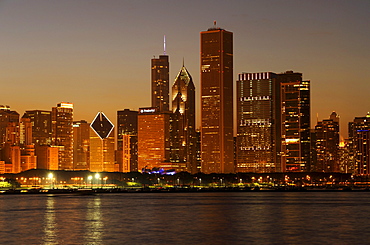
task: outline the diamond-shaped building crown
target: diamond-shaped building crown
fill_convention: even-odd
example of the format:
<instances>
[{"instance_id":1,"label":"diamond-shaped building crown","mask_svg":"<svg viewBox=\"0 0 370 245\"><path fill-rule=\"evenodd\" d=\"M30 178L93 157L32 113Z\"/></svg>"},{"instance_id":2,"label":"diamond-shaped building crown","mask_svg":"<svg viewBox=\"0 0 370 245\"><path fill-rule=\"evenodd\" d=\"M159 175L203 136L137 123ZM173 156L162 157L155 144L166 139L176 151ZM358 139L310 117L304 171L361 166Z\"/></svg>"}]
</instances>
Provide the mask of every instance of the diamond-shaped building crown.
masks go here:
<instances>
[{"instance_id":1,"label":"diamond-shaped building crown","mask_svg":"<svg viewBox=\"0 0 370 245\"><path fill-rule=\"evenodd\" d=\"M98 112L95 118L92 122L90 126L98 136L102 139L103 139L107 138L110 134L114 127L114 126L111 122L105 115L103 112Z\"/></svg>"}]
</instances>

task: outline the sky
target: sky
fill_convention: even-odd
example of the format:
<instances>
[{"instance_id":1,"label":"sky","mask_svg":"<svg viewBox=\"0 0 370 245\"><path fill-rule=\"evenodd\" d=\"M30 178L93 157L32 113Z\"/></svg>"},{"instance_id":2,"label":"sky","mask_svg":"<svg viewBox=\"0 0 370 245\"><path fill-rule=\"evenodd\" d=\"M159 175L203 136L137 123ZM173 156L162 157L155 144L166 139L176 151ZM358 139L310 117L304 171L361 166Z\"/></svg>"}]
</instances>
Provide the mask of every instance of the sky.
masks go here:
<instances>
[{"instance_id":1,"label":"sky","mask_svg":"<svg viewBox=\"0 0 370 245\"><path fill-rule=\"evenodd\" d=\"M59 102L74 102L74 119L92 121L98 112L102 111L115 123L117 110L135 109L151 106L150 88L151 84L151 58L163 54L163 36L166 35L166 50L170 60L170 77L173 82L182 65L183 60L196 85L198 114L200 106L200 32L212 27L215 19L218 26L234 33L234 81L241 72L264 72L269 71L279 73L290 70L303 73L303 79L311 81L311 128L315 126L317 120L327 119L333 110L341 117L341 132L343 137L347 137L347 124L355 118L365 116L370 109L370 1L366 0L312 0L308 1L286 0L215 0L211 1L143 0L122 1L66 0L61 1L45 0L0 0L0 105L8 105L22 115L25 110L49 110Z\"/></svg>"}]
</instances>

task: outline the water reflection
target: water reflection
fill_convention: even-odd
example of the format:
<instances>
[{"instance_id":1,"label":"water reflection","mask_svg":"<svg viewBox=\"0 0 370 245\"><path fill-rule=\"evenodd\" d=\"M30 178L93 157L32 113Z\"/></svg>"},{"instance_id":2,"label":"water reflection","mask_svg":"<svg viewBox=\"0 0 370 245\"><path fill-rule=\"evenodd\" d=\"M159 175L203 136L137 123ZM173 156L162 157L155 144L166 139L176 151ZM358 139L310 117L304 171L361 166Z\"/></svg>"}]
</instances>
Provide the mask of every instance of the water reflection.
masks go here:
<instances>
[{"instance_id":1,"label":"water reflection","mask_svg":"<svg viewBox=\"0 0 370 245\"><path fill-rule=\"evenodd\" d=\"M102 221L101 202L100 195L88 200L86 213L85 228L84 237L85 243L90 244L102 244L103 242L103 238L104 226Z\"/></svg>"},{"instance_id":2,"label":"water reflection","mask_svg":"<svg viewBox=\"0 0 370 245\"><path fill-rule=\"evenodd\" d=\"M56 223L56 214L54 204L55 206L55 201L53 197L48 197L46 200L46 208L44 218L44 236L43 238L44 244L57 244L57 235L56 230L57 232Z\"/></svg>"}]
</instances>

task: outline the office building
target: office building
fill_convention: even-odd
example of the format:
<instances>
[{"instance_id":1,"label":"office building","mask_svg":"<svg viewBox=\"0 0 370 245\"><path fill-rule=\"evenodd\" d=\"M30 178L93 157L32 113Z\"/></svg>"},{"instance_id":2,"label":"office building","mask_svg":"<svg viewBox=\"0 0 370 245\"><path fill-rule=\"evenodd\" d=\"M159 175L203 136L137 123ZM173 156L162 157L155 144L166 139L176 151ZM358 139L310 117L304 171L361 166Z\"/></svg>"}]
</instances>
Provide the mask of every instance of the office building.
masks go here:
<instances>
[{"instance_id":1,"label":"office building","mask_svg":"<svg viewBox=\"0 0 370 245\"><path fill-rule=\"evenodd\" d=\"M237 128L236 151L236 172L272 172L276 170L276 167L280 167L281 137L281 114L280 88L280 84L277 78L277 74L270 72L264 72L260 73L243 73L238 75L237 86Z\"/></svg>"},{"instance_id":2,"label":"office building","mask_svg":"<svg viewBox=\"0 0 370 245\"><path fill-rule=\"evenodd\" d=\"M35 154L37 157L37 169L58 170L59 166L59 152L58 154L59 148L56 146L40 145L36 144L38 145L35 145Z\"/></svg>"},{"instance_id":3,"label":"office building","mask_svg":"<svg viewBox=\"0 0 370 245\"><path fill-rule=\"evenodd\" d=\"M233 33L217 27L215 26L207 30L200 33L201 43L200 51L201 75L201 144L202 172L207 173L230 173L234 172L233 129Z\"/></svg>"},{"instance_id":4,"label":"office building","mask_svg":"<svg viewBox=\"0 0 370 245\"><path fill-rule=\"evenodd\" d=\"M195 126L195 89L192 78L184 65L183 65L175 80L175 81L172 87L172 112L173 112L171 120L171 161L185 166L186 172L194 173L198 172L197 166L196 147L197 138Z\"/></svg>"},{"instance_id":5,"label":"office building","mask_svg":"<svg viewBox=\"0 0 370 245\"><path fill-rule=\"evenodd\" d=\"M330 119L319 121L315 127L316 143L316 160L313 171L318 172L339 172L339 140L339 118L335 112L333 112L330 117Z\"/></svg>"},{"instance_id":6,"label":"office building","mask_svg":"<svg viewBox=\"0 0 370 245\"><path fill-rule=\"evenodd\" d=\"M15 111L11 111L9 106L2 106L1 104L0 109L0 161L4 161L4 166L3 168L5 173L18 173L21 171L20 148L20 131L19 114Z\"/></svg>"},{"instance_id":7,"label":"office building","mask_svg":"<svg viewBox=\"0 0 370 245\"><path fill-rule=\"evenodd\" d=\"M88 121L82 120L81 121L77 121L73 122L73 165L74 165L73 169L76 170L89 170L89 164L90 132L90 124L86 122Z\"/></svg>"},{"instance_id":8,"label":"office building","mask_svg":"<svg viewBox=\"0 0 370 245\"><path fill-rule=\"evenodd\" d=\"M174 167L170 160L170 118L171 114L170 112L164 113L159 112L157 108L140 108L138 116L138 167L139 171L144 171L148 169L152 170L154 168L170 169Z\"/></svg>"},{"instance_id":9,"label":"office building","mask_svg":"<svg viewBox=\"0 0 370 245\"><path fill-rule=\"evenodd\" d=\"M90 126L90 171L95 172L113 172L118 171L115 161L115 147L114 126L112 122L106 117L104 113L99 112L91 123Z\"/></svg>"},{"instance_id":10,"label":"office building","mask_svg":"<svg viewBox=\"0 0 370 245\"><path fill-rule=\"evenodd\" d=\"M50 111L38 110L29 110L27 111L26 111L23 117L25 117L30 118L32 125L32 142L36 145L51 145L52 143L52 112Z\"/></svg>"},{"instance_id":11,"label":"office building","mask_svg":"<svg viewBox=\"0 0 370 245\"><path fill-rule=\"evenodd\" d=\"M73 170L73 104L71 103L62 102L56 105L58 106L52 108L52 145L57 146L59 150L58 149L59 157L58 156L59 163L59 170Z\"/></svg>"},{"instance_id":12,"label":"office building","mask_svg":"<svg viewBox=\"0 0 370 245\"><path fill-rule=\"evenodd\" d=\"M354 121L349 123L349 131L348 129L349 137L349 156L353 161L352 165L354 166L354 170L356 174L370 174L369 163L370 165L370 112L364 117L355 117Z\"/></svg>"},{"instance_id":13,"label":"office building","mask_svg":"<svg viewBox=\"0 0 370 245\"><path fill-rule=\"evenodd\" d=\"M138 111L134 111L127 109L124 110L118 111L117 112L117 163L119 166L119 172L129 172L138 171Z\"/></svg>"},{"instance_id":14,"label":"office building","mask_svg":"<svg viewBox=\"0 0 370 245\"><path fill-rule=\"evenodd\" d=\"M151 86L152 96L151 94L152 102L152 107L157 108L159 112L168 112L170 107L169 106L169 57L166 52L164 47L164 54L159 56L158 58L153 58L151 61L151 78L152 82Z\"/></svg>"},{"instance_id":15,"label":"office building","mask_svg":"<svg viewBox=\"0 0 370 245\"><path fill-rule=\"evenodd\" d=\"M281 86L281 113L282 145L281 166L278 167L278 171L310 171L310 151L311 153L310 144L310 81L302 81L302 73L296 73L292 71L288 71L277 76Z\"/></svg>"},{"instance_id":16,"label":"office building","mask_svg":"<svg viewBox=\"0 0 370 245\"><path fill-rule=\"evenodd\" d=\"M0 105L0 146L1 146L10 141L11 144L19 144L19 132L17 133L15 132L20 130L17 127L19 128L19 114L15 111L11 111L9 106L6 106Z\"/></svg>"}]
</instances>

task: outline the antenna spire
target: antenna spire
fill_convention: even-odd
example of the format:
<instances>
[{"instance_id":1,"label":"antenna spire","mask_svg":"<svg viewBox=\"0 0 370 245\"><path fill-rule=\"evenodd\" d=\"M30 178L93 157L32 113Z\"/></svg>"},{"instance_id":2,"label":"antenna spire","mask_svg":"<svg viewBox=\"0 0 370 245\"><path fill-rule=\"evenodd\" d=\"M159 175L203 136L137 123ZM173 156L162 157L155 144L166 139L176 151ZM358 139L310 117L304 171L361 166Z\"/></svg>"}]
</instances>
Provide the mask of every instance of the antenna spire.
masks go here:
<instances>
[{"instance_id":1,"label":"antenna spire","mask_svg":"<svg viewBox=\"0 0 370 245\"><path fill-rule=\"evenodd\" d=\"M164 34L164 55L166 55L166 37Z\"/></svg>"},{"instance_id":2,"label":"antenna spire","mask_svg":"<svg viewBox=\"0 0 370 245\"><path fill-rule=\"evenodd\" d=\"M183 58L183 68L184 66L184 56Z\"/></svg>"}]
</instances>

